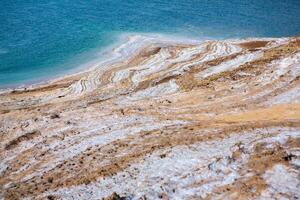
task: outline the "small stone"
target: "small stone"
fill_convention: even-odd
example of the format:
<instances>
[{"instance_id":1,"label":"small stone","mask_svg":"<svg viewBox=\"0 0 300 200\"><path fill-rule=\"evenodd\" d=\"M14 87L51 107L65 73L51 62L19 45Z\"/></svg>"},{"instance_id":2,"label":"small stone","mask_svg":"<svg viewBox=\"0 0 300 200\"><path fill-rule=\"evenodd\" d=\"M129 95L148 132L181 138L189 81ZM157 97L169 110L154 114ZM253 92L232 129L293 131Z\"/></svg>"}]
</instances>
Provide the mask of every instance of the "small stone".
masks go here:
<instances>
[{"instance_id":1,"label":"small stone","mask_svg":"<svg viewBox=\"0 0 300 200\"><path fill-rule=\"evenodd\" d=\"M55 197L52 195L50 195L46 197L48 198L46 199L51 200L55 200Z\"/></svg>"},{"instance_id":2,"label":"small stone","mask_svg":"<svg viewBox=\"0 0 300 200\"><path fill-rule=\"evenodd\" d=\"M115 192L113 192L111 196L105 198L102 200L126 200L126 197L122 197Z\"/></svg>"},{"instance_id":3,"label":"small stone","mask_svg":"<svg viewBox=\"0 0 300 200\"><path fill-rule=\"evenodd\" d=\"M161 154L160 157L161 159L166 157L166 154Z\"/></svg>"},{"instance_id":4,"label":"small stone","mask_svg":"<svg viewBox=\"0 0 300 200\"><path fill-rule=\"evenodd\" d=\"M48 178L48 183L53 183L53 178L51 177Z\"/></svg>"},{"instance_id":5,"label":"small stone","mask_svg":"<svg viewBox=\"0 0 300 200\"><path fill-rule=\"evenodd\" d=\"M50 117L52 119L60 118L60 116L58 114L54 113L55 114L51 114Z\"/></svg>"}]
</instances>

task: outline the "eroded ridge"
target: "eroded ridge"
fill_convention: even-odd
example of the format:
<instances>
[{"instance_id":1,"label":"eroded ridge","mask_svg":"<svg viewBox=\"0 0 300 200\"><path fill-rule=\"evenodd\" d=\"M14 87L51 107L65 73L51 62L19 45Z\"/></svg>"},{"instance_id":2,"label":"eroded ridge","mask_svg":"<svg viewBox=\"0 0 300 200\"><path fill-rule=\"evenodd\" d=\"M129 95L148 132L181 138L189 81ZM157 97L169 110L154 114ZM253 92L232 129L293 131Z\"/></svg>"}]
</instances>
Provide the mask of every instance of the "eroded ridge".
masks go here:
<instances>
[{"instance_id":1,"label":"eroded ridge","mask_svg":"<svg viewBox=\"0 0 300 200\"><path fill-rule=\"evenodd\" d=\"M117 58L109 62L104 62L89 71L71 76L39 86L2 92L0 98L0 198L7 199L100 199L104 198L147 199L300 199L300 181L299 177L300 155L300 38L283 38L213 41L206 41L195 43L187 43L163 42L141 37L130 38L128 44L138 47L131 49L125 45L115 50Z\"/></svg>"}]
</instances>

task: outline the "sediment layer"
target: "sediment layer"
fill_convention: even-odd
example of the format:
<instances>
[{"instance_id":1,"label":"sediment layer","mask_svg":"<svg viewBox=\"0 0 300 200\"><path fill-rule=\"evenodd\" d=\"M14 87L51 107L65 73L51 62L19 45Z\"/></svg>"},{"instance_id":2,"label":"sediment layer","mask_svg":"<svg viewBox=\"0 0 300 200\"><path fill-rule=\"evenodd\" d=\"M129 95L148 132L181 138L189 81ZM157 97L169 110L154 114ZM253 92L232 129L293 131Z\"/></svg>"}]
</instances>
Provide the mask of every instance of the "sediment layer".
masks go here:
<instances>
[{"instance_id":1,"label":"sediment layer","mask_svg":"<svg viewBox=\"0 0 300 200\"><path fill-rule=\"evenodd\" d=\"M95 199L125 197L129 199L277 199L281 198L300 199L300 181L299 177L300 157L300 38L283 38L213 41L205 41L197 43L186 43L162 42L136 37L128 41L133 45L138 44L141 39L144 43L129 51L123 48L115 49L119 58L100 65L89 71L71 76L39 86L8 91L0 93L0 198L9 199Z\"/></svg>"}]
</instances>

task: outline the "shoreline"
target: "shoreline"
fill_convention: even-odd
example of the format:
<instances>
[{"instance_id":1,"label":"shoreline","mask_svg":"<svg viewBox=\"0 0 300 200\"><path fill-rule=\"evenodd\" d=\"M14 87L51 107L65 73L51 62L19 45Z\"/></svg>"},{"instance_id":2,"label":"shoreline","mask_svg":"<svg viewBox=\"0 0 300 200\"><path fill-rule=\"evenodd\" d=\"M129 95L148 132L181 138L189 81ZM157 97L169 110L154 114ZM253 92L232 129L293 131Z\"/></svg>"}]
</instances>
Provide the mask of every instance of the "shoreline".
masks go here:
<instances>
[{"instance_id":1,"label":"shoreline","mask_svg":"<svg viewBox=\"0 0 300 200\"><path fill-rule=\"evenodd\" d=\"M200 42L202 40L196 39L190 39L180 36L167 36L163 34L153 33L123 33L118 36L116 41L112 44L105 47L98 52L100 58L93 59L78 65L78 66L68 70L60 75L51 75L47 78L44 78L40 80L34 80L31 82L23 84L0 86L0 93L1 93L7 90L21 90L27 88L33 88L38 87L56 82L68 77L84 73L92 70L96 68L100 65L109 65L119 61L123 59L125 60L134 55L126 52L127 48L133 51L138 51L148 44L155 43L167 44L193 43L195 44ZM123 54L119 51L123 50Z\"/></svg>"},{"instance_id":2,"label":"shoreline","mask_svg":"<svg viewBox=\"0 0 300 200\"><path fill-rule=\"evenodd\" d=\"M51 75L47 78L38 79L28 83L14 85L0 86L0 94L16 90L18 91L23 90L36 88L45 86L61 80L89 72L97 68L101 65L107 66L130 58L134 56L134 51L139 52L148 45L154 44L167 45L189 44L193 44L195 45L207 41L239 41L262 40L269 40L278 39L280 38L264 37L259 38L255 37L242 38L223 39L207 39L191 38L187 38L183 36L168 36L164 34L152 33L124 33L119 35L117 41L110 45L99 51L99 58L94 59L86 62L63 73L59 75ZM281 37L282 39L291 38L293 37Z\"/></svg>"}]
</instances>

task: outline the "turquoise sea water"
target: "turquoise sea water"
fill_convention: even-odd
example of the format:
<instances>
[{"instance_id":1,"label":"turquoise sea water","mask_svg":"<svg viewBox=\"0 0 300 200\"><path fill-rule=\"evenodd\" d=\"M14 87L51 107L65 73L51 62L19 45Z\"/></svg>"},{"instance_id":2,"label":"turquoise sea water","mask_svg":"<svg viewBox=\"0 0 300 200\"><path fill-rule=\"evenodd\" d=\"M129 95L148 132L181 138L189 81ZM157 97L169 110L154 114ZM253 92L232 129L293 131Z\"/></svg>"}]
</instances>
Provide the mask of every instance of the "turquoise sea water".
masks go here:
<instances>
[{"instance_id":1,"label":"turquoise sea water","mask_svg":"<svg viewBox=\"0 0 300 200\"><path fill-rule=\"evenodd\" d=\"M300 35L300 0L243 0L128 0L38 0L0 0L0 87L14 86L44 80L50 77L61 75L98 56L102 49L114 43L122 33L160 33L168 35L175 35L198 38L210 38L215 39L257 37L276 37Z\"/></svg>"}]
</instances>

